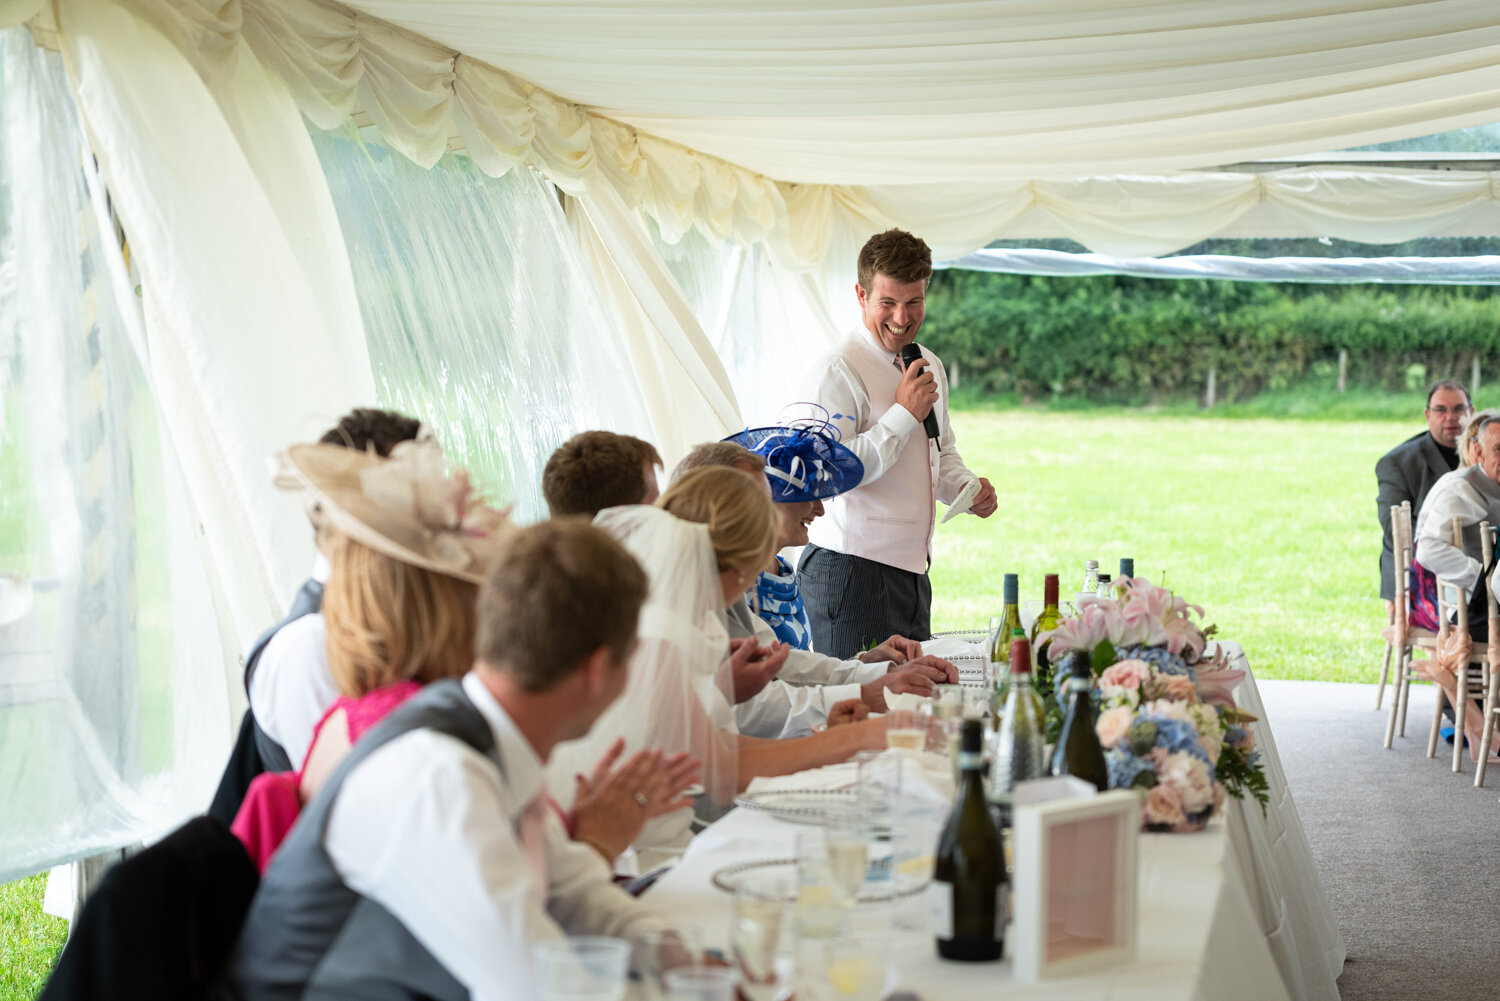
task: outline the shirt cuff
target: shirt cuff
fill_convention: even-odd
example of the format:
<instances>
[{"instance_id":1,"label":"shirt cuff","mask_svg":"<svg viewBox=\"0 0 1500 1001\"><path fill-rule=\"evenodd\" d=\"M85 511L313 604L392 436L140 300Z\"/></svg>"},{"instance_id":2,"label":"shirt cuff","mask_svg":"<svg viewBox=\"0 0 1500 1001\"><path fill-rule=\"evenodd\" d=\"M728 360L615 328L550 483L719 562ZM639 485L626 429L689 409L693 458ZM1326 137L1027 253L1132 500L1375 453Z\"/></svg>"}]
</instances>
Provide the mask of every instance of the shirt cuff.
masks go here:
<instances>
[{"instance_id":1,"label":"shirt cuff","mask_svg":"<svg viewBox=\"0 0 1500 1001\"><path fill-rule=\"evenodd\" d=\"M916 418L901 404L893 404L881 417L877 423L898 437L905 437L918 428L921 422Z\"/></svg>"},{"instance_id":2,"label":"shirt cuff","mask_svg":"<svg viewBox=\"0 0 1500 1001\"><path fill-rule=\"evenodd\" d=\"M827 685L823 686L823 693L826 699L825 708L830 711L834 704L840 701L862 698L862 688L860 684Z\"/></svg>"}]
</instances>

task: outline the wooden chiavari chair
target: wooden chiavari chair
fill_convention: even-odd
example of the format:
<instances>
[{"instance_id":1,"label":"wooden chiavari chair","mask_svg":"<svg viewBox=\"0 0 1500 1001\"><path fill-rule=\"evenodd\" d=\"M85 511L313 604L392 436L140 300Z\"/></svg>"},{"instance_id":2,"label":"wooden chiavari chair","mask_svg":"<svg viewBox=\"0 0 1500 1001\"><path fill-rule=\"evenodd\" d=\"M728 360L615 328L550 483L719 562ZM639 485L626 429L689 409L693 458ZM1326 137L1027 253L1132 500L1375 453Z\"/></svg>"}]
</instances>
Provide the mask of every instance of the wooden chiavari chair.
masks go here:
<instances>
[{"instance_id":1,"label":"wooden chiavari chair","mask_svg":"<svg viewBox=\"0 0 1500 1001\"><path fill-rule=\"evenodd\" d=\"M1437 649L1439 633L1410 626L1410 578L1413 555L1413 532L1410 501L1391 508L1394 547L1396 564L1393 633L1392 642L1395 673L1392 682L1392 704L1389 712L1384 747L1390 749L1396 736L1404 737L1410 684L1413 679L1412 654L1415 649L1422 649L1430 654Z\"/></svg>"},{"instance_id":2,"label":"wooden chiavari chair","mask_svg":"<svg viewBox=\"0 0 1500 1001\"><path fill-rule=\"evenodd\" d=\"M1451 698L1441 685L1436 685L1437 695L1427 750L1428 758L1435 757L1444 704L1451 704L1454 714L1454 730L1452 771L1460 773L1465 737L1465 703L1471 698L1483 698L1489 686L1488 644L1471 644L1466 663L1458 667L1455 679L1455 697ZM1439 651L1445 647L1450 637L1469 637L1468 599L1463 589L1440 578L1437 582L1439 621ZM1489 568L1494 550L1494 537L1488 522L1480 522L1482 567ZM1493 628L1497 615L1497 603L1486 575L1481 574L1473 586L1484 588L1489 623ZM1456 516L1452 521L1453 542L1456 547L1463 549L1462 524Z\"/></svg>"}]
</instances>

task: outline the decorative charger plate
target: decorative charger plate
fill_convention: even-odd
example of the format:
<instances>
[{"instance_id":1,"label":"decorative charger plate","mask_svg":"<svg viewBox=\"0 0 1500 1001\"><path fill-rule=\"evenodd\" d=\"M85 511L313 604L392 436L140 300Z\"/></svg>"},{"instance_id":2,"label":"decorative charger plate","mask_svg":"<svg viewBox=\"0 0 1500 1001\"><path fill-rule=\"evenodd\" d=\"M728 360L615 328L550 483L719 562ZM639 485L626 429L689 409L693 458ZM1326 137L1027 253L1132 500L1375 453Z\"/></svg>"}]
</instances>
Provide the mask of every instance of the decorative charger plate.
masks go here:
<instances>
[{"instance_id":1,"label":"decorative charger plate","mask_svg":"<svg viewBox=\"0 0 1500 1001\"><path fill-rule=\"evenodd\" d=\"M786 869L790 891L786 901L794 904L797 900L797 883L796 860L783 858L751 861L727 865L715 871L710 878L714 886L724 892L734 894L738 878L748 872L775 869ZM855 901L862 904L888 902L898 897L914 896L925 891L925 884L897 892L890 881L891 859L887 858L872 860L867 871L866 881Z\"/></svg>"},{"instance_id":2,"label":"decorative charger plate","mask_svg":"<svg viewBox=\"0 0 1500 1001\"><path fill-rule=\"evenodd\" d=\"M806 824L821 824L830 810L847 810L857 807L856 791L851 789L818 790L810 789L748 791L736 797L735 804L741 807L764 812L783 821Z\"/></svg>"}]
</instances>

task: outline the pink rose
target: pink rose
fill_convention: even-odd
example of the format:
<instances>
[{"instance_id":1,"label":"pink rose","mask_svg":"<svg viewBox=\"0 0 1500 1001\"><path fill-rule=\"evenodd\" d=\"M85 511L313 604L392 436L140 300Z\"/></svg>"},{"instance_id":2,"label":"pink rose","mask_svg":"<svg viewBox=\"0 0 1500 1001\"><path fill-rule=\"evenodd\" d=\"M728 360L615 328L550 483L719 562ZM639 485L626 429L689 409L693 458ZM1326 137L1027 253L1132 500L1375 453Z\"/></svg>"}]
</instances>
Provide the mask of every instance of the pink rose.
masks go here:
<instances>
[{"instance_id":1,"label":"pink rose","mask_svg":"<svg viewBox=\"0 0 1500 1001\"><path fill-rule=\"evenodd\" d=\"M1214 791L1207 764L1195 755L1184 751L1171 754L1157 770L1158 785L1172 786L1180 796L1182 807L1186 812L1195 814L1206 810L1213 802Z\"/></svg>"},{"instance_id":2,"label":"pink rose","mask_svg":"<svg viewBox=\"0 0 1500 1001\"><path fill-rule=\"evenodd\" d=\"M1100 714L1096 727L1099 740L1104 747L1113 747L1119 745L1124 739L1133 721L1134 715L1130 707L1122 706L1106 710Z\"/></svg>"},{"instance_id":3,"label":"pink rose","mask_svg":"<svg viewBox=\"0 0 1500 1001\"><path fill-rule=\"evenodd\" d=\"M1148 664L1140 660L1131 659L1117 662L1105 670L1100 679L1101 687L1126 688L1136 688L1151 677L1151 670Z\"/></svg>"},{"instance_id":4,"label":"pink rose","mask_svg":"<svg viewBox=\"0 0 1500 1001\"><path fill-rule=\"evenodd\" d=\"M1167 785L1159 784L1148 790L1144 811L1146 822L1150 824L1173 825L1184 822L1186 818L1181 797L1177 790Z\"/></svg>"}]
</instances>

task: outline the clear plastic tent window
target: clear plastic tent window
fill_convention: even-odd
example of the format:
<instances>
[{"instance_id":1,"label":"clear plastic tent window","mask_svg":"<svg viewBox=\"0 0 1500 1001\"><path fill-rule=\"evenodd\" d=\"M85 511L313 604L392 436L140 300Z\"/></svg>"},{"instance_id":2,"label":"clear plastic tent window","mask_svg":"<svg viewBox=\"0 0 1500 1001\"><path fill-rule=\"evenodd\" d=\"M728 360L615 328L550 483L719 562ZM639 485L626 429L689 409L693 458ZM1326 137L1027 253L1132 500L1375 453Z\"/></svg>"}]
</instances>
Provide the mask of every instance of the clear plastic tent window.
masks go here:
<instances>
[{"instance_id":1,"label":"clear plastic tent window","mask_svg":"<svg viewBox=\"0 0 1500 1001\"><path fill-rule=\"evenodd\" d=\"M541 470L552 451L575 432L601 428L652 439L645 409L628 360L606 321L594 282L567 227L553 187L528 167L519 167L498 178L487 177L466 157L449 154L427 171L379 143L362 143L355 132L312 132L347 246L381 404L417 416L432 427L449 454L468 468L478 485L498 501L514 504L517 520L532 521L547 516L540 492Z\"/></svg>"}]
</instances>

